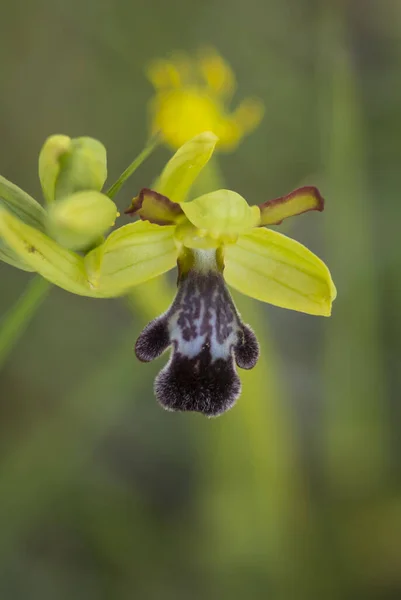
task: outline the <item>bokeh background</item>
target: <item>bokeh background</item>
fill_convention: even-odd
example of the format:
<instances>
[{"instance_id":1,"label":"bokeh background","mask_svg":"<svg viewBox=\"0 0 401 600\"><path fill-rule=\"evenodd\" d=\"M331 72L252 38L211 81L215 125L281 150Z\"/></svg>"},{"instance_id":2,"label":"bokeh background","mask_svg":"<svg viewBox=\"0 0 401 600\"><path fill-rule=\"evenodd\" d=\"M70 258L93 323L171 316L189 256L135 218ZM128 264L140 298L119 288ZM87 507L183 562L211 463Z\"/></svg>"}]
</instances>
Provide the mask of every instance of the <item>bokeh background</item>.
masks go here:
<instances>
[{"instance_id":1,"label":"bokeh background","mask_svg":"<svg viewBox=\"0 0 401 600\"><path fill-rule=\"evenodd\" d=\"M260 337L263 356L254 372L242 374L244 393L233 410L214 421L198 415L165 413L153 398L152 383L165 358L149 365L139 365L133 354L133 342L156 308L164 309L171 298L174 277L165 279L157 289L148 284L128 302L84 299L52 288L22 330L22 318L14 346L0 351L0 596L2 600L178 599L396 599L401 595L401 392L401 201L401 4L396 0L210 0L197 2L178 0L3 0L0 25L0 173L39 198L37 156L44 139L52 133L95 136L107 146L111 183L143 147L148 135L146 113L152 89L143 72L148 61L176 50L194 51L207 43L215 46L234 68L238 82L238 98L254 94L264 101L267 113L257 131L245 139L235 153L218 156L226 184L256 204L306 183L318 184L327 200L325 212L302 215L281 229L326 259L339 291L330 320L272 308L234 295L240 309ZM11 309L33 281L32 275L0 264L0 338ZM122 210L141 186L148 185L171 154L160 147L117 196Z\"/></svg>"}]
</instances>

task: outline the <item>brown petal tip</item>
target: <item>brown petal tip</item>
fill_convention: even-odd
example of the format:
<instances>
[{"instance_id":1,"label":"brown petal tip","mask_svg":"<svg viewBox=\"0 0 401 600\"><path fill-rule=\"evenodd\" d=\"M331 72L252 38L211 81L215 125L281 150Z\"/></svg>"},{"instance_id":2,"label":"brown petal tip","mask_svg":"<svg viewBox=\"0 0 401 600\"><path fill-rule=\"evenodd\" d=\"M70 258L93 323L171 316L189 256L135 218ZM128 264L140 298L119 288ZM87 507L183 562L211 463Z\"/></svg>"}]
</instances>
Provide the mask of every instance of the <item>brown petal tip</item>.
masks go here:
<instances>
[{"instance_id":1,"label":"brown petal tip","mask_svg":"<svg viewBox=\"0 0 401 600\"><path fill-rule=\"evenodd\" d=\"M261 216L261 225L278 225L286 218L304 213L309 211L316 210L320 212L324 210L324 200L318 189L314 186L303 186L284 196L269 200L259 205Z\"/></svg>"},{"instance_id":2,"label":"brown petal tip","mask_svg":"<svg viewBox=\"0 0 401 600\"><path fill-rule=\"evenodd\" d=\"M177 219L183 212L179 204L171 201L169 198L149 188L143 188L138 195L134 198L130 207L124 211L126 214L137 215L142 219L158 225L171 225L175 223Z\"/></svg>"}]
</instances>

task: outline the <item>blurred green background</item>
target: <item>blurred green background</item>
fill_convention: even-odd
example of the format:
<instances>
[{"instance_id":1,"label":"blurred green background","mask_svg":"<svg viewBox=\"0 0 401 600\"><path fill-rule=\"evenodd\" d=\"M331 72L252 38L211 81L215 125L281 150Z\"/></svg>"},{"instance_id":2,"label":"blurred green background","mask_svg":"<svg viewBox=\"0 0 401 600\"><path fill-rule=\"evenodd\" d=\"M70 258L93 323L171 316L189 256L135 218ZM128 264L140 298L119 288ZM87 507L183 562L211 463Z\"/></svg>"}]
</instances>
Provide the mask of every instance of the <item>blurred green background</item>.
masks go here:
<instances>
[{"instance_id":1,"label":"blurred green background","mask_svg":"<svg viewBox=\"0 0 401 600\"><path fill-rule=\"evenodd\" d=\"M327 261L338 289L332 319L316 318L260 304L234 295L245 321L253 325L261 342L262 358L254 372L242 373L243 395L232 412L212 421L198 415L164 413L153 398L151 382L167 357L147 366L137 363L133 351L135 339L146 322L166 306L174 278L164 280L165 293L147 284L132 300L134 312L122 301L89 300L52 288L13 349L0 355L0 596L1 600L266 598L277 599L396 599L401 595L401 367L401 253L400 249L401 127L401 4L395 0L206 0L202 2L105 0L3 0L0 27L0 173L38 198L37 156L44 139L52 133L94 136L107 146L111 183L142 148L147 137L146 106L153 93L143 73L148 61L176 50L194 51L207 43L215 46L234 68L239 84L238 97L259 96L266 105L266 116L257 131L243 141L236 153L218 156L226 184L256 204L309 182L318 185L326 199L326 212L303 215L281 228ZM5 319L34 276L0 263L0 313ZM116 199L122 210L141 186L149 185L171 153L160 148L135 174Z\"/></svg>"}]
</instances>

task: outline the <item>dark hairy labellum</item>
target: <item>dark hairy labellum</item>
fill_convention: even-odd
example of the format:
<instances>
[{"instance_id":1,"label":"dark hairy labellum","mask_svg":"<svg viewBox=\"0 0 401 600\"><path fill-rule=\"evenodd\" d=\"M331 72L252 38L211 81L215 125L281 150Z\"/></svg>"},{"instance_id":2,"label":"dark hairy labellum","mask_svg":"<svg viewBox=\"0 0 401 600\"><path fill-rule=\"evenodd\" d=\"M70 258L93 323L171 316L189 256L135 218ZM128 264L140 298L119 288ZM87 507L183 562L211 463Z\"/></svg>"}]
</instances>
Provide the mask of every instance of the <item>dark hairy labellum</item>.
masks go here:
<instances>
[{"instance_id":1,"label":"dark hairy labellum","mask_svg":"<svg viewBox=\"0 0 401 600\"><path fill-rule=\"evenodd\" d=\"M137 341L135 349L138 359L145 362L151 361L162 354L168 347L172 346L171 356L167 364L158 375L155 382L155 393L160 404L168 410L200 412L208 416L216 416L231 408L240 395L241 383L236 371L235 362L239 368L250 369L254 367L259 355L259 347L255 335L249 326L243 324L225 284L222 274L217 269L197 270L196 266L180 278L178 293L172 305L166 313L152 321L143 331Z\"/></svg>"}]
</instances>

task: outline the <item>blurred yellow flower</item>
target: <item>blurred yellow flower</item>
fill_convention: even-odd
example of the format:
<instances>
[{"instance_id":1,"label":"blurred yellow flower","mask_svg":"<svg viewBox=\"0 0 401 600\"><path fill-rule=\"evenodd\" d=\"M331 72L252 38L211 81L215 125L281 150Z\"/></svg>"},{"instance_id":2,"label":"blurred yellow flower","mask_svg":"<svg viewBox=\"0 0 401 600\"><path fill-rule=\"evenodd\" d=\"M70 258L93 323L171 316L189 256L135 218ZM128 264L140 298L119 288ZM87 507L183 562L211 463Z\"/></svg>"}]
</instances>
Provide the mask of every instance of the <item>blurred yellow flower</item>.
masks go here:
<instances>
[{"instance_id":1,"label":"blurred yellow flower","mask_svg":"<svg viewBox=\"0 0 401 600\"><path fill-rule=\"evenodd\" d=\"M233 112L229 112L228 105L236 87L235 76L229 65L211 48L199 53L196 59L183 54L176 55L170 60L156 60L148 66L147 75L157 92L150 104L151 128L153 134L160 132L166 144L176 150L190 139L204 131L211 131L219 137L218 149L230 152L237 147L242 138L256 128L262 119L264 110L262 102L258 99L249 98L242 101Z\"/></svg>"}]
</instances>

